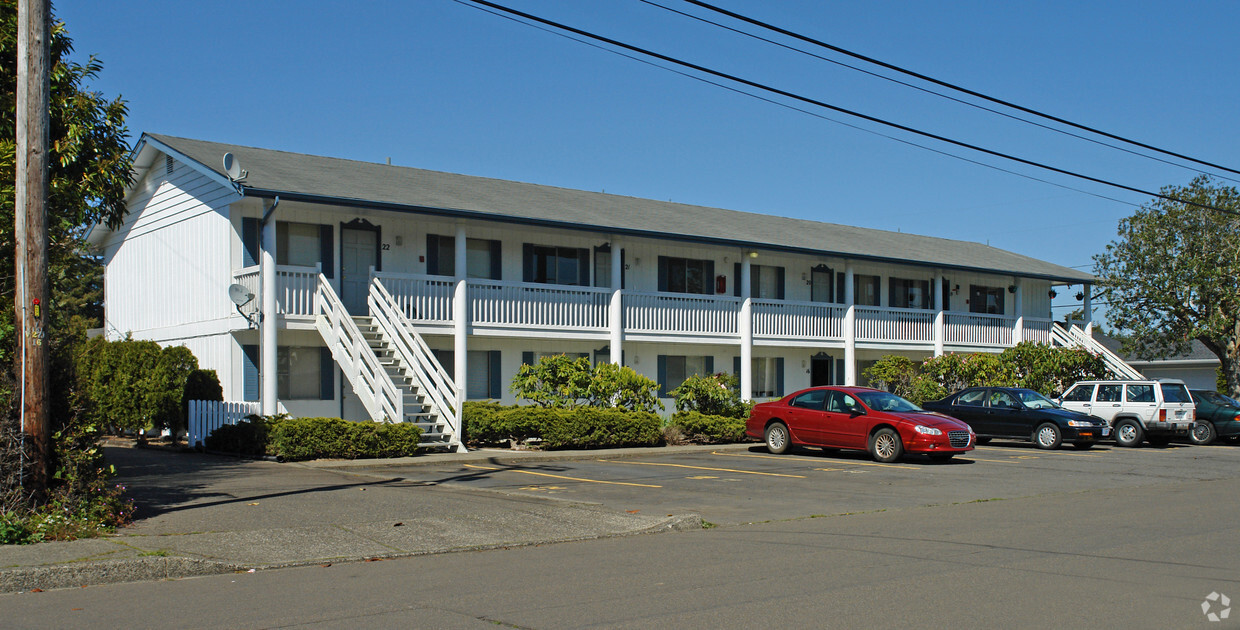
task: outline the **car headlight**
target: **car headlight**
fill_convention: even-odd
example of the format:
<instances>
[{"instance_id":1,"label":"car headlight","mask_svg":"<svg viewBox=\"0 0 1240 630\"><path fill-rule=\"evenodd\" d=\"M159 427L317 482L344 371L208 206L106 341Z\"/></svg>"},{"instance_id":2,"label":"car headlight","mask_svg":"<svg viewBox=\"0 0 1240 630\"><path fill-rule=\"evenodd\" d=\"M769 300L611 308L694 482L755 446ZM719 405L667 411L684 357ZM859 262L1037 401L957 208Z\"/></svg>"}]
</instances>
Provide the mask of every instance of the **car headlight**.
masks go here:
<instances>
[{"instance_id":1,"label":"car headlight","mask_svg":"<svg viewBox=\"0 0 1240 630\"><path fill-rule=\"evenodd\" d=\"M1086 420L1069 420L1067 423L1069 427L1080 428L1091 428L1096 426L1092 421Z\"/></svg>"},{"instance_id":2,"label":"car headlight","mask_svg":"<svg viewBox=\"0 0 1240 630\"><path fill-rule=\"evenodd\" d=\"M942 435L942 431L940 429L926 426L922 425L915 426L915 431L921 434L926 435Z\"/></svg>"}]
</instances>

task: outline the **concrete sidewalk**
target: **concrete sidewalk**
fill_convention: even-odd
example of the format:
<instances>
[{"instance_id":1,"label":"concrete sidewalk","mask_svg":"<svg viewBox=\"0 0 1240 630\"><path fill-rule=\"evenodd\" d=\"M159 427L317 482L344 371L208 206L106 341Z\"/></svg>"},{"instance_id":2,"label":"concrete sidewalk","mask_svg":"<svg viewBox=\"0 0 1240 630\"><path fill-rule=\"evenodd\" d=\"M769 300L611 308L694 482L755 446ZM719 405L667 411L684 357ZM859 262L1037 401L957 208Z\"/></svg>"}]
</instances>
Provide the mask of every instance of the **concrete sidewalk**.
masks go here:
<instances>
[{"instance_id":1,"label":"concrete sidewalk","mask_svg":"<svg viewBox=\"0 0 1240 630\"><path fill-rule=\"evenodd\" d=\"M107 457L121 472L117 482L126 486L137 507L137 521L113 535L101 538L20 546L0 546L0 592L74 587L113 582L150 580L315 564L383 559L428 554L579 540L701 527L698 515L635 515L592 504L406 481L399 476L401 467L473 463L536 469L544 463L566 460L658 455L721 448L696 446L559 452L481 450L463 454L441 453L389 460L323 461L288 464L112 445L106 447Z\"/></svg>"}]
</instances>

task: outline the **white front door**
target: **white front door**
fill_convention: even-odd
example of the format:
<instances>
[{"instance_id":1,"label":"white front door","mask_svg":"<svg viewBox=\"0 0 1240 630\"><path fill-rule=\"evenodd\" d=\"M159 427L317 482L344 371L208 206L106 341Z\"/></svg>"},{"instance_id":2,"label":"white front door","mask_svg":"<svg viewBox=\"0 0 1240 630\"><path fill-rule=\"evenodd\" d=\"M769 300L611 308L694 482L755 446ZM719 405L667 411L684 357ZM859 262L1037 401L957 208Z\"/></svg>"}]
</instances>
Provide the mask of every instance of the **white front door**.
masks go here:
<instances>
[{"instance_id":1,"label":"white front door","mask_svg":"<svg viewBox=\"0 0 1240 630\"><path fill-rule=\"evenodd\" d=\"M379 232L371 230L341 228L341 300L351 315L368 315L367 301L370 267L378 265L378 244Z\"/></svg>"}]
</instances>

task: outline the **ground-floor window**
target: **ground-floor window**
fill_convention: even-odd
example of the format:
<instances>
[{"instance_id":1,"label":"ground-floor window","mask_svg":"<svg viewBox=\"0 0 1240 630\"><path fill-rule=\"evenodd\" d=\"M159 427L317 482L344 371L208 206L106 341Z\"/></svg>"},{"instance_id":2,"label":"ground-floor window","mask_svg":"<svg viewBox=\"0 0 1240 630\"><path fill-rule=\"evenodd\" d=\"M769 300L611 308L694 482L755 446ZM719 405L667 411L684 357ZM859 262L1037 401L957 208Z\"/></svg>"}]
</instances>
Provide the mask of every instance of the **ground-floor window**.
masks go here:
<instances>
[{"instance_id":1,"label":"ground-floor window","mask_svg":"<svg viewBox=\"0 0 1240 630\"><path fill-rule=\"evenodd\" d=\"M665 397L669 396L669 392L677 388L690 376L699 375L703 376L713 374L713 357L707 356L658 355L657 364L657 381L660 387L661 395Z\"/></svg>"},{"instance_id":2,"label":"ground-floor window","mask_svg":"<svg viewBox=\"0 0 1240 630\"><path fill-rule=\"evenodd\" d=\"M496 350L467 351L467 371L465 381L466 397L470 400L499 399L503 397L503 384L500 361L500 351ZM433 350L432 352L446 372L454 377L455 355L453 350Z\"/></svg>"},{"instance_id":3,"label":"ground-floor window","mask_svg":"<svg viewBox=\"0 0 1240 630\"><path fill-rule=\"evenodd\" d=\"M316 346L279 346L277 350L277 397L282 400L331 400L335 398L334 385L335 366L329 348ZM243 345L243 399L249 401L256 401L261 399L261 358L259 345Z\"/></svg>"},{"instance_id":4,"label":"ground-floor window","mask_svg":"<svg viewBox=\"0 0 1240 630\"><path fill-rule=\"evenodd\" d=\"M751 396L755 398L775 398L784 396L784 357L753 357L751 361ZM740 357L736 356L733 363L734 374L739 380L740 376Z\"/></svg>"}]
</instances>

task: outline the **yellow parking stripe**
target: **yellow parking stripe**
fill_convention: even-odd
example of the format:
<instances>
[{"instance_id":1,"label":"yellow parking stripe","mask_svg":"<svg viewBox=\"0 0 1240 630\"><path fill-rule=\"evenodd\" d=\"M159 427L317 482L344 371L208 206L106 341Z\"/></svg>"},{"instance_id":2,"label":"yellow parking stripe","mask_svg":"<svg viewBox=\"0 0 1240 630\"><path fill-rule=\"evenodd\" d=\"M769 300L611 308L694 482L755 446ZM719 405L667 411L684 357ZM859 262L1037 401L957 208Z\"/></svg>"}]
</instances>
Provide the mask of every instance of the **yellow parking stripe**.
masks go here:
<instances>
[{"instance_id":1,"label":"yellow parking stripe","mask_svg":"<svg viewBox=\"0 0 1240 630\"><path fill-rule=\"evenodd\" d=\"M998 463L1019 463L1011 460L1000 460L986 459L969 456L967 453L962 456L973 461L980 461Z\"/></svg>"},{"instance_id":2,"label":"yellow parking stripe","mask_svg":"<svg viewBox=\"0 0 1240 630\"><path fill-rule=\"evenodd\" d=\"M680 464L645 462L636 462L624 460L597 460L606 463L618 463L638 465L660 466L675 467L702 470L769 476L796 478L806 478L801 475L761 472L711 467L692 466Z\"/></svg>"},{"instance_id":3,"label":"yellow parking stripe","mask_svg":"<svg viewBox=\"0 0 1240 630\"><path fill-rule=\"evenodd\" d=\"M613 485L618 485L651 488L660 488L663 486L658 485L598 480L573 477L512 468L503 469L499 468L468 464L464 464L465 467L489 470L503 470L509 472L514 472L546 477L568 480Z\"/></svg>"},{"instance_id":4,"label":"yellow parking stripe","mask_svg":"<svg viewBox=\"0 0 1240 630\"><path fill-rule=\"evenodd\" d=\"M893 464L889 464L873 462L864 462L848 460L836 462L841 465L873 466L913 470L922 470L919 467ZM786 461L793 461L784 456L734 453L718 452L712 452L713 455L744 457L774 459L778 459Z\"/></svg>"}]
</instances>

